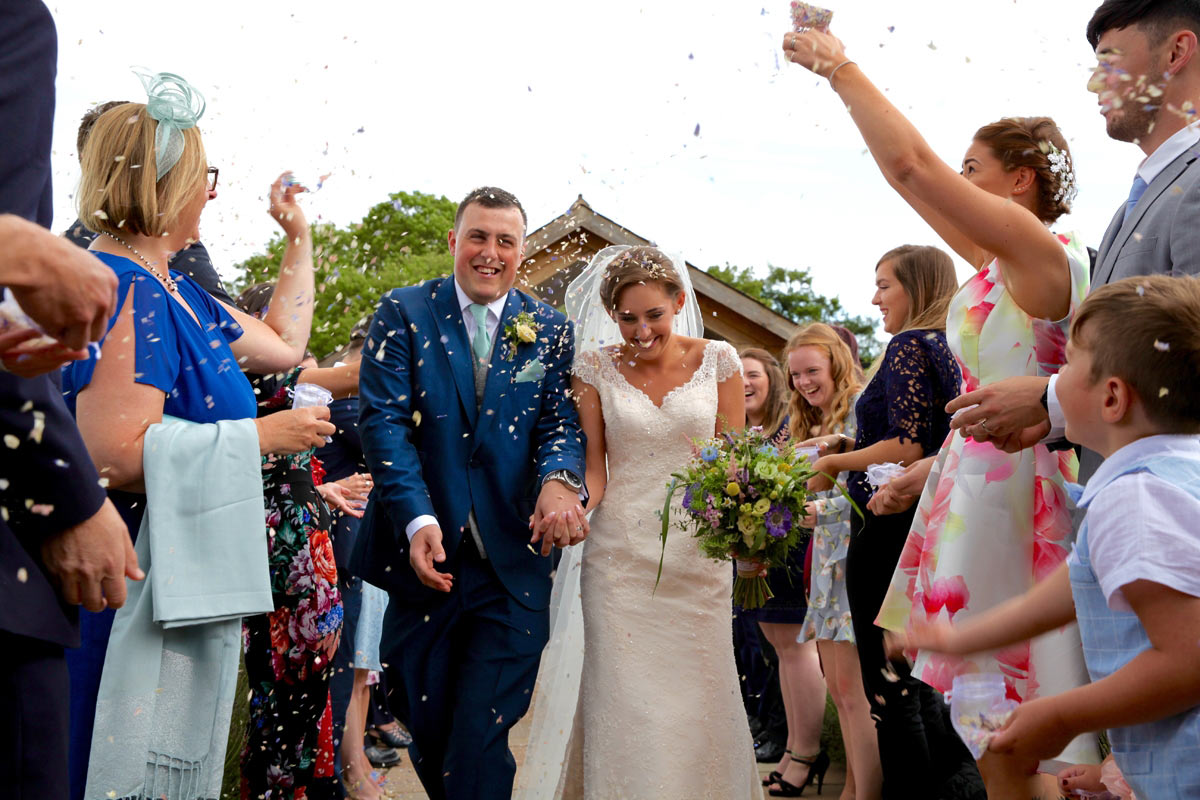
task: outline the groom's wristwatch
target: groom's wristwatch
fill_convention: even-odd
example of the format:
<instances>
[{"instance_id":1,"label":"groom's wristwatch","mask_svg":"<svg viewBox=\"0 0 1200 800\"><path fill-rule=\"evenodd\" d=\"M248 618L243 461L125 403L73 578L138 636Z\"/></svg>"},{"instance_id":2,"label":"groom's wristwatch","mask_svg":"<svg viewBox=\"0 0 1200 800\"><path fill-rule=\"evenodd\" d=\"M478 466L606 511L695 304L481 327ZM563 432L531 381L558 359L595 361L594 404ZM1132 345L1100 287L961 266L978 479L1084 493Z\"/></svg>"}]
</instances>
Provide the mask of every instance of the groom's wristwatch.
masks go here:
<instances>
[{"instance_id":1,"label":"groom's wristwatch","mask_svg":"<svg viewBox=\"0 0 1200 800\"><path fill-rule=\"evenodd\" d=\"M577 493L583 489L583 482L570 471L564 469L560 469L548 473L542 482L543 487L547 481L556 480L564 484Z\"/></svg>"}]
</instances>

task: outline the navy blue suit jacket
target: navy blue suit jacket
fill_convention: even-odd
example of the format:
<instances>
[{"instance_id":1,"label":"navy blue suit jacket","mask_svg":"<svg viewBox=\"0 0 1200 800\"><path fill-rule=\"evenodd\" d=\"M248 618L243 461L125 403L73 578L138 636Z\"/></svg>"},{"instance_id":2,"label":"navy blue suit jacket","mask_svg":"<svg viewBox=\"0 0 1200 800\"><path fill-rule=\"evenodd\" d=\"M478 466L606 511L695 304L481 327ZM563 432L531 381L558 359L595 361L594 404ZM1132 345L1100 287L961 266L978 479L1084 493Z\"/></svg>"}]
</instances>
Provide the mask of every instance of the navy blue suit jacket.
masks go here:
<instances>
[{"instance_id":1,"label":"navy blue suit jacket","mask_svg":"<svg viewBox=\"0 0 1200 800\"><path fill-rule=\"evenodd\" d=\"M17 447L0 446L0 505L7 511L7 523L0 521L0 630L68 646L79 646L74 609L62 606L40 560L40 545L50 536L90 518L106 499L99 478L72 418L64 405L58 385L49 375L27 380L0 372L0 434L16 437ZM12 213L48 227L52 219L50 160L56 62L56 31L49 11L40 0L6 0L0 4L0 213ZM40 441L32 435L40 415L42 429Z\"/></svg>"},{"instance_id":2,"label":"navy blue suit jacket","mask_svg":"<svg viewBox=\"0 0 1200 800\"><path fill-rule=\"evenodd\" d=\"M367 463L375 483L350 566L354 573L412 604L427 603L442 595L421 585L409 563L406 525L420 515L435 515L442 531L447 560L444 569L454 574L469 510L474 509L488 559L504 587L520 604L535 611L549 606L552 561L529 547L528 523L544 476L561 468L583 477L585 441L573 401L569 397L569 372L574 352L573 329L563 314L519 291L510 290L499 327L481 407L477 408L469 340L451 277L385 293L373 319L364 350L360 379L360 431ZM521 343L509 361L505 325L522 310L533 315L540 327L536 343ZM544 378L517 382L516 375L536 360L544 366Z\"/></svg>"}]
</instances>

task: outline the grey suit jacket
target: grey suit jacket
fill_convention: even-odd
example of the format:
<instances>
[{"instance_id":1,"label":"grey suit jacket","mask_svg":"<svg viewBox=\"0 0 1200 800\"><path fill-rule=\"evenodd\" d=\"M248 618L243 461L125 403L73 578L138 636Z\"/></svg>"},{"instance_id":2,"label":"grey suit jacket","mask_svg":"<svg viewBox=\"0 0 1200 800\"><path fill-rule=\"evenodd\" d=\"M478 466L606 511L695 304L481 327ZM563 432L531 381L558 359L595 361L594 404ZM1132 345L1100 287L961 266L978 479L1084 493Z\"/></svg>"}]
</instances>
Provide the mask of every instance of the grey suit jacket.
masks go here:
<instances>
[{"instance_id":1,"label":"grey suit jacket","mask_svg":"<svg viewBox=\"0 0 1200 800\"><path fill-rule=\"evenodd\" d=\"M1129 277L1160 274L1200 275L1200 144L1180 155L1155 177L1127 219L1123 222L1124 204L1118 209L1102 240L1091 279L1092 289ZM1080 461L1079 480L1086 483L1103 459L1096 453L1084 448Z\"/></svg>"},{"instance_id":2,"label":"grey suit jacket","mask_svg":"<svg viewBox=\"0 0 1200 800\"><path fill-rule=\"evenodd\" d=\"M1091 282L1092 289L1127 277L1157 274L1200 274L1200 148L1199 144L1176 158L1152 181L1126 221L1122 222L1124 205L1119 208L1103 238Z\"/></svg>"}]
</instances>

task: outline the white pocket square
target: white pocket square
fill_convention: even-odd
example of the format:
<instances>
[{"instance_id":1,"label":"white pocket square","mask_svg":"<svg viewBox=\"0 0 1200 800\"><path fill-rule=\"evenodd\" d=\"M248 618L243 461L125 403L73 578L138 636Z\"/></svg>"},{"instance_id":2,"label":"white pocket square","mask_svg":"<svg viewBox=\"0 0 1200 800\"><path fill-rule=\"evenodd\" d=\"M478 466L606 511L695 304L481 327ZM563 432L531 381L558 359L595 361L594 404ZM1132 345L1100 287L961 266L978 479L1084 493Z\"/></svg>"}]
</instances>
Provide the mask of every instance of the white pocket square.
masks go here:
<instances>
[{"instance_id":1,"label":"white pocket square","mask_svg":"<svg viewBox=\"0 0 1200 800\"><path fill-rule=\"evenodd\" d=\"M514 376L513 381L519 383L535 381L539 381L543 379L545 375L545 369L542 363L535 359L529 362Z\"/></svg>"}]
</instances>

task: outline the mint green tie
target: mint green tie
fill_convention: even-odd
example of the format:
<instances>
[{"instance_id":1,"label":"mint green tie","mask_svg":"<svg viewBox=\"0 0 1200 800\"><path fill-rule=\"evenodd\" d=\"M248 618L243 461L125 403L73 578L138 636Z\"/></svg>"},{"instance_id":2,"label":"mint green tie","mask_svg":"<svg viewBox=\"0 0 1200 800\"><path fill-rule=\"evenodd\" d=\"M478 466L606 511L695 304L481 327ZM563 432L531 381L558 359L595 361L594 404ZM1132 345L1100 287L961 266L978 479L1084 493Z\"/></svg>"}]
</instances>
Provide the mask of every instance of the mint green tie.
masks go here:
<instances>
[{"instance_id":1,"label":"mint green tie","mask_svg":"<svg viewBox=\"0 0 1200 800\"><path fill-rule=\"evenodd\" d=\"M476 303L471 303L468 307L476 322L476 326L472 346L473 353L479 361L488 361L492 347L489 338L486 325L487 307Z\"/></svg>"}]
</instances>

